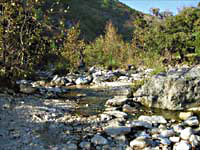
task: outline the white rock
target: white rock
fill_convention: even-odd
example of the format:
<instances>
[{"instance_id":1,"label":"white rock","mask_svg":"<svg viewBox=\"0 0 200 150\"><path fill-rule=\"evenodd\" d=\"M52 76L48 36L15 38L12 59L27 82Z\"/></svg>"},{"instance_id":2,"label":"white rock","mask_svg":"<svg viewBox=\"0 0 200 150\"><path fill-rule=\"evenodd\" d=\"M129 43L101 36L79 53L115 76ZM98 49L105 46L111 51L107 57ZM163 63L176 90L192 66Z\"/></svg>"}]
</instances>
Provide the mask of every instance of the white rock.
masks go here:
<instances>
[{"instance_id":1,"label":"white rock","mask_svg":"<svg viewBox=\"0 0 200 150\"><path fill-rule=\"evenodd\" d=\"M152 124L148 122L144 121L132 121L131 123L131 127L141 127L148 128L152 128Z\"/></svg>"},{"instance_id":2,"label":"white rock","mask_svg":"<svg viewBox=\"0 0 200 150\"><path fill-rule=\"evenodd\" d=\"M180 125L174 125L173 128L175 132L180 133L181 133L181 132L183 129L184 128Z\"/></svg>"},{"instance_id":3,"label":"white rock","mask_svg":"<svg viewBox=\"0 0 200 150\"><path fill-rule=\"evenodd\" d=\"M57 80L59 78L58 75L55 75L52 80L53 81Z\"/></svg>"},{"instance_id":4,"label":"white rock","mask_svg":"<svg viewBox=\"0 0 200 150\"><path fill-rule=\"evenodd\" d=\"M200 112L198 111L200 111L200 107L191 107L193 108L189 108L188 111Z\"/></svg>"},{"instance_id":5,"label":"white rock","mask_svg":"<svg viewBox=\"0 0 200 150\"><path fill-rule=\"evenodd\" d=\"M30 82L26 80L18 80L17 79L16 84L28 84Z\"/></svg>"},{"instance_id":6,"label":"white rock","mask_svg":"<svg viewBox=\"0 0 200 150\"><path fill-rule=\"evenodd\" d=\"M173 129L169 129L171 130L165 130L161 131L160 135L163 137L169 137L174 135L175 133Z\"/></svg>"},{"instance_id":7,"label":"white rock","mask_svg":"<svg viewBox=\"0 0 200 150\"><path fill-rule=\"evenodd\" d=\"M128 81L129 78L126 76L121 76L117 79L119 80L123 80Z\"/></svg>"},{"instance_id":8,"label":"white rock","mask_svg":"<svg viewBox=\"0 0 200 150\"><path fill-rule=\"evenodd\" d=\"M168 145L163 145L161 146L162 150L169 150L170 148L169 149Z\"/></svg>"},{"instance_id":9,"label":"white rock","mask_svg":"<svg viewBox=\"0 0 200 150\"><path fill-rule=\"evenodd\" d=\"M91 66L93 67L89 68L89 72L91 73L95 73L96 71L96 67L95 66Z\"/></svg>"},{"instance_id":10,"label":"white rock","mask_svg":"<svg viewBox=\"0 0 200 150\"><path fill-rule=\"evenodd\" d=\"M180 141L180 137L174 137L176 136L172 137L169 137L169 139L171 142L178 143Z\"/></svg>"},{"instance_id":11,"label":"white rock","mask_svg":"<svg viewBox=\"0 0 200 150\"><path fill-rule=\"evenodd\" d=\"M193 147L200 146L200 136L192 134L193 135L191 135L189 140L192 146Z\"/></svg>"},{"instance_id":12,"label":"white rock","mask_svg":"<svg viewBox=\"0 0 200 150\"><path fill-rule=\"evenodd\" d=\"M199 125L199 121L197 117L198 116L192 116L188 118L183 122L187 125L190 126L198 126Z\"/></svg>"},{"instance_id":13,"label":"white rock","mask_svg":"<svg viewBox=\"0 0 200 150\"><path fill-rule=\"evenodd\" d=\"M130 146L133 148L137 147L140 148L144 148L148 146L149 145L149 141L150 140L141 138L137 138L135 139L130 142Z\"/></svg>"},{"instance_id":14,"label":"white rock","mask_svg":"<svg viewBox=\"0 0 200 150\"><path fill-rule=\"evenodd\" d=\"M118 118L126 118L127 116L128 115L124 112L118 111L119 110L116 110L112 111L107 111L103 113L108 114L110 114L108 115L114 116Z\"/></svg>"},{"instance_id":15,"label":"white rock","mask_svg":"<svg viewBox=\"0 0 200 150\"><path fill-rule=\"evenodd\" d=\"M166 124L167 123L166 119L162 116L155 116L157 115L151 116L145 116L143 115L141 116L137 119L141 121L145 121L155 124Z\"/></svg>"},{"instance_id":16,"label":"white rock","mask_svg":"<svg viewBox=\"0 0 200 150\"><path fill-rule=\"evenodd\" d=\"M134 150L129 146L128 147L127 145L126 150Z\"/></svg>"},{"instance_id":17,"label":"white rock","mask_svg":"<svg viewBox=\"0 0 200 150\"><path fill-rule=\"evenodd\" d=\"M80 78L76 79L75 83L78 85L84 85L89 83L89 79L88 81L87 77L78 77Z\"/></svg>"},{"instance_id":18,"label":"white rock","mask_svg":"<svg viewBox=\"0 0 200 150\"><path fill-rule=\"evenodd\" d=\"M180 112L179 117L180 119L185 120L193 115L193 112Z\"/></svg>"},{"instance_id":19,"label":"white rock","mask_svg":"<svg viewBox=\"0 0 200 150\"><path fill-rule=\"evenodd\" d=\"M104 145L108 143L107 139L104 138L104 137L97 134L91 139L91 142L97 145Z\"/></svg>"},{"instance_id":20,"label":"white rock","mask_svg":"<svg viewBox=\"0 0 200 150\"><path fill-rule=\"evenodd\" d=\"M157 127L161 130L167 130L167 129L166 125L162 124L161 124Z\"/></svg>"},{"instance_id":21,"label":"white rock","mask_svg":"<svg viewBox=\"0 0 200 150\"><path fill-rule=\"evenodd\" d=\"M53 81L56 85L60 85L62 81L62 79L63 78L59 77ZM63 85L65 84L63 83L62 83Z\"/></svg>"},{"instance_id":22,"label":"white rock","mask_svg":"<svg viewBox=\"0 0 200 150\"><path fill-rule=\"evenodd\" d=\"M193 132L191 127L189 127L185 128L185 129L181 131L180 136L182 139L187 140L189 139Z\"/></svg>"},{"instance_id":23,"label":"white rock","mask_svg":"<svg viewBox=\"0 0 200 150\"><path fill-rule=\"evenodd\" d=\"M157 128L152 128L150 131L151 134L156 134L160 133L160 130Z\"/></svg>"},{"instance_id":24,"label":"white rock","mask_svg":"<svg viewBox=\"0 0 200 150\"><path fill-rule=\"evenodd\" d=\"M152 138L156 139L160 138L160 134L154 134L153 133Z\"/></svg>"},{"instance_id":25,"label":"white rock","mask_svg":"<svg viewBox=\"0 0 200 150\"><path fill-rule=\"evenodd\" d=\"M175 144L173 148L173 150L191 150L191 145L186 141L182 141L180 142Z\"/></svg>"},{"instance_id":26,"label":"white rock","mask_svg":"<svg viewBox=\"0 0 200 150\"><path fill-rule=\"evenodd\" d=\"M134 80L140 80L142 77L142 75L138 73L139 74L131 74L131 78L132 76Z\"/></svg>"},{"instance_id":27,"label":"white rock","mask_svg":"<svg viewBox=\"0 0 200 150\"><path fill-rule=\"evenodd\" d=\"M100 114L101 121L108 121L112 119L112 116L111 116L107 114Z\"/></svg>"}]
</instances>

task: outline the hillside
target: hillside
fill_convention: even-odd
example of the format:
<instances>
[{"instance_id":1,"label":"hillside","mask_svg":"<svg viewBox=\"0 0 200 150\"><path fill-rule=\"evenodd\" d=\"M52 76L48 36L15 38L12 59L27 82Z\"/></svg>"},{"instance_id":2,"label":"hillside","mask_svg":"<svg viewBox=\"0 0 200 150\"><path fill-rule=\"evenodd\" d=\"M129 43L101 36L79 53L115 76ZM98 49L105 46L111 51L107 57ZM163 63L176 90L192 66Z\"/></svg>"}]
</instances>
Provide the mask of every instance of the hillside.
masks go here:
<instances>
[{"instance_id":1,"label":"hillside","mask_svg":"<svg viewBox=\"0 0 200 150\"><path fill-rule=\"evenodd\" d=\"M125 68L130 64L136 68L142 66L150 68L157 68L157 72L164 70L164 66L175 65L178 63L188 63L190 64L199 63L200 49L200 27L200 11L199 7L195 8L184 8L178 15L162 17L155 15L147 15L134 10L115 0L60 0L28 1L20 1L16 0L12 3L8 1L4 3L0 3L0 7L3 11L3 15L0 19L2 22L0 25L0 63L0 75L4 76L9 79L25 77L29 77L34 74L35 70L43 68L47 69L54 68L56 74L63 74L76 71L80 68L88 68L94 66L99 66L111 69L116 68ZM111 20L112 22L105 27L106 23ZM131 39L131 41L125 41L124 39ZM80 39L80 34L84 39ZM121 39L121 34L125 38ZM117 32L115 27L119 28ZM78 23L80 28L76 25Z\"/></svg>"},{"instance_id":2,"label":"hillside","mask_svg":"<svg viewBox=\"0 0 200 150\"><path fill-rule=\"evenodd\" d=\"M139 15L142 15L142 13L130 8L117 0L61 0L56 6L53 1L46 1L43 5L42 10L46 10L52 7L53 8L53 12L49 12L48 16L52 18L52 22L56 23L56 20L59 21L63 15L64 10L67 10L67 13L63 16L66 16L63 18L65 23L65 27L66 27L70 26L79 22L80 24L81 34L83 38L90 41L94 40L97 36L104 33L105 25L110 19L117 28L119 33L123 35L124 39L130 39L132 35L133 27L132 23L134 19L135 18Z\"/></svg>"}]
</instances>

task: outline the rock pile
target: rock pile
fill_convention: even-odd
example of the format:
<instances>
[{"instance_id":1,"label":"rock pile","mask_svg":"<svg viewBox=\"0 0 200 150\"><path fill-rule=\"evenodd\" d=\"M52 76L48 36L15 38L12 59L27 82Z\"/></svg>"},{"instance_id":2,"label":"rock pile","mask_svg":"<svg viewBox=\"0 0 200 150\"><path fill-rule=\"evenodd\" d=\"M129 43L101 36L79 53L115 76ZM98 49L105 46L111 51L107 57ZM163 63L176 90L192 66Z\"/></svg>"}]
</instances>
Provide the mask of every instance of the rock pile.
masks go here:
<instances>
[{"instance_id":1,"label":"rock pile","mask_svg":"<svg viewBox=\"0 0 200 150\"><path fill-rule=\"evenodd\" d=\"M105 102L108 107L106 110L101 116L101 120L109 120L108 125L104 127L104 131L107 135L107 136L111 137L116 140L121 136L124 136L125 142L127 146L125 150L133 149L138 150L136 149L144 150L161 150L159 149L166 150L186 150L199 149L200 143L200 123L198 117L191 112L181 112L179 117L184 120L174 121L176 120L167 120L162 116L155 116L157 115L149 116L142 115L135 119L131 120L127 118L127 113L120 111L126 105L131 104L129 99L121 98L120 97L118 101L116 97Z\"/></svg>"},{"instance_id":2,"label":"rock pile","mask_svg":"<svg viewBox=\"0 0 200 150\"><path fill-rule=\"evenodd\" d=\"M37 97L32 93L38 93L46 95L52 93L56 94L59 93L68 92L68 85L77 85L94 84L99 86L104 85L110 85L106 82L114 81L118 83L126 82L130 83L136 80L142 80L150 75L151 70L140 70L132 72L114 71L109 71L93 68L89 69L89 74L69 74L64 77L55 76L51 76L49 82L43 81L19 81L20 91L27 94L21 97L17 97L8 95L0 95L0 149L5 150L19 150L17 149L28 150L34 149L47 150L51 149L54 150L200 150L200 118L194 113L183 110L179 115L179 120L170 119L160 115L152 115L140 114L141 110L141 104L151 107L165 108L173 110L191 109L192 105L198 106L198 102L200 97L200 67L187 68L183 68L172 69L164 73L156 75L151 78L146 82L132 95L130 89L123 89L123 94L116 95L112 98L107 100L105 104L105 109L101 114L86 117L75 115L72 112L78 107L76 103L67 99L61 100L57 98Z\"/></svg>"},{"instance_id":3,"label":"rock pile","mask_svg":"<svg viewBox=\"0 0 200 150\"><path fill-rule=\"evenodd\" d=\"M65 76L58 77L60 76L57 75L52 76L52 73L48 73L42 74L43 76L47 74L48 79L50 79L50 81L46 80L30 81L25 80L17 81L17 84L19 84L20 90L22 93L31 94L35 93L37 90L40 94L47 95L51 94L50 95L58 93L63 93L67 92L67 87L74 85L88 85L103 86L107 86L116 87L122 85L129 85L135 80L140 80L144 78L148 77L153 70L149 69L141 69L128 71L118 70L110 71L93 67L91 68L90 68L88 72L78 73L80 74L70 73ZM121 92L130 93L130 91L126 91L128 90L126 88L124 92L122 88ZM40 72L37 74L41 74ZM119 93L119 89L117 89L118 91Z\"/></svg>"}]
</instances>

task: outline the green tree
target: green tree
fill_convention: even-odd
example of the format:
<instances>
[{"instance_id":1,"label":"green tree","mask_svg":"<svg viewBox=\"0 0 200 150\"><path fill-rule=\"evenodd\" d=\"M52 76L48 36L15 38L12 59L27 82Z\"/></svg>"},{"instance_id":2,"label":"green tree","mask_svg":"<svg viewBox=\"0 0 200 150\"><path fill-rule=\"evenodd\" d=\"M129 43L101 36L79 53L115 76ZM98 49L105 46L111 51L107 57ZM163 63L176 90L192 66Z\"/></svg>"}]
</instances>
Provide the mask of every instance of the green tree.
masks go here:
<instances>
[{"instance_id":1,"label":"green tree","mask_svg":"<svg viewBox=\"0 0 200 150\"><path fill-rule=\"evenodd\" d=\"M25 76L33 71L35 64L39 63L45 55L49 53L51 49L51 43L54 41L44 34L48 27L45 23L45 19L41 22L37 20L38 16L37 9L43 1L31 0L25 0L27 1L19 0L12 0L10 1L5 1L0 3L2 15L0 19L0 39L1 43L0 47L3 65L3 69L5 74L8 78L17 78L15 77Z\"/></svg>"},{"instance_id":2,"label":"green tree","mask_svg":"<svg viewBox=\"0 0 200 150\"><path fill-rule=\"evenodd\" d=\"M133 46L136 50L140 49L144 51L145 51L145 37L148 33L149 28L150 30L148 23L143 17L144 16L140 16L136 18L133 23L135 27L135 29L133 33L133 37L132 42Z\"/></svg>"},{"instance_id":3,"label":"green tree","mask_svg":"<svg viewBox=\"0 0 200 150\"><path fill-rule=\"evenodd\" d=\"M105 67L114 68L122 66L124 64L126 64L129 59L129 55L131 58L130 52L131 52L129 47L128 44L123 41L120 35L118 35L117 30L112 23L113 22L108 22L105 28L105 35L103 36L98 37L95 41L88 46L87 46L85 51L84 53L86 57L87 63L87 64L94 65L100 65Z\"/></svg>"},{"instance_id":4,"label":"green tree","mask_svg":"<svg viewBox=\"0 0 200 150\"><path fill-rule=\"evenodd\" d=\"M63 47L61 51L61 56L65 58L68 62L68 67L72 69L73 70L77 69L80 65L84 65L84 57L83 52L85 48L85 43L84 41L80 39L80 33L79 24L78 24L75 26L70 28L67 33L66 39L65 39Z\"/></svg>"},{"instance_id":5,"label":"green tree","mask_svg":"<svg viewBox=\"0 0 200 150\"><path fill-rule=\"evenodd\" d=\"M194 45L196 50L196 52L199 56L200 54L200 32L197 32L193 34L195 37Z\"/></svg>"}]
</instances>

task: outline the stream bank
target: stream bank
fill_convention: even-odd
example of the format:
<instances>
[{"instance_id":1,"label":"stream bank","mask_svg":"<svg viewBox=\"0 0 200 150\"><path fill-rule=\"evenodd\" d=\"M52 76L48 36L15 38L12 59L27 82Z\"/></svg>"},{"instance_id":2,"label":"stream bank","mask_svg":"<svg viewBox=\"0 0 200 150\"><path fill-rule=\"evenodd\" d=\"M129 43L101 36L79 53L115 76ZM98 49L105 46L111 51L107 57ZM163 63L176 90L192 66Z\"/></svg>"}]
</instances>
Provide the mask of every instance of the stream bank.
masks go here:
<instances>
[{"instance_id":1,"label":"stream bank","mask_svg":"<svg viewBox=\"0 0 200 150\"><path fill-rule=\"evenodd\" d=\"M150 77L150 70L144 70L142 71L135 71L127 73L125 72L119 75L119 71L107 71L104 75L103 71L94 71L92 74L92 82L90 76L75 76L70 75L63 77L54 76L49 82L42 81L28 81L24 80L19 82L21 93L16 93L9 89L1 92L0 99L0 149L5 150L30 150L34 149L47 150L131 150L135 149L156 150L183 150L198 149L200 142L200 130L199 117L197 113L181 111L169 111L158 109L148 109L144 107L138 102L133 100L132 91L130 87L130 83ZM101 79L95 79L94 73Z\"/></svg>"}]
</instances>

